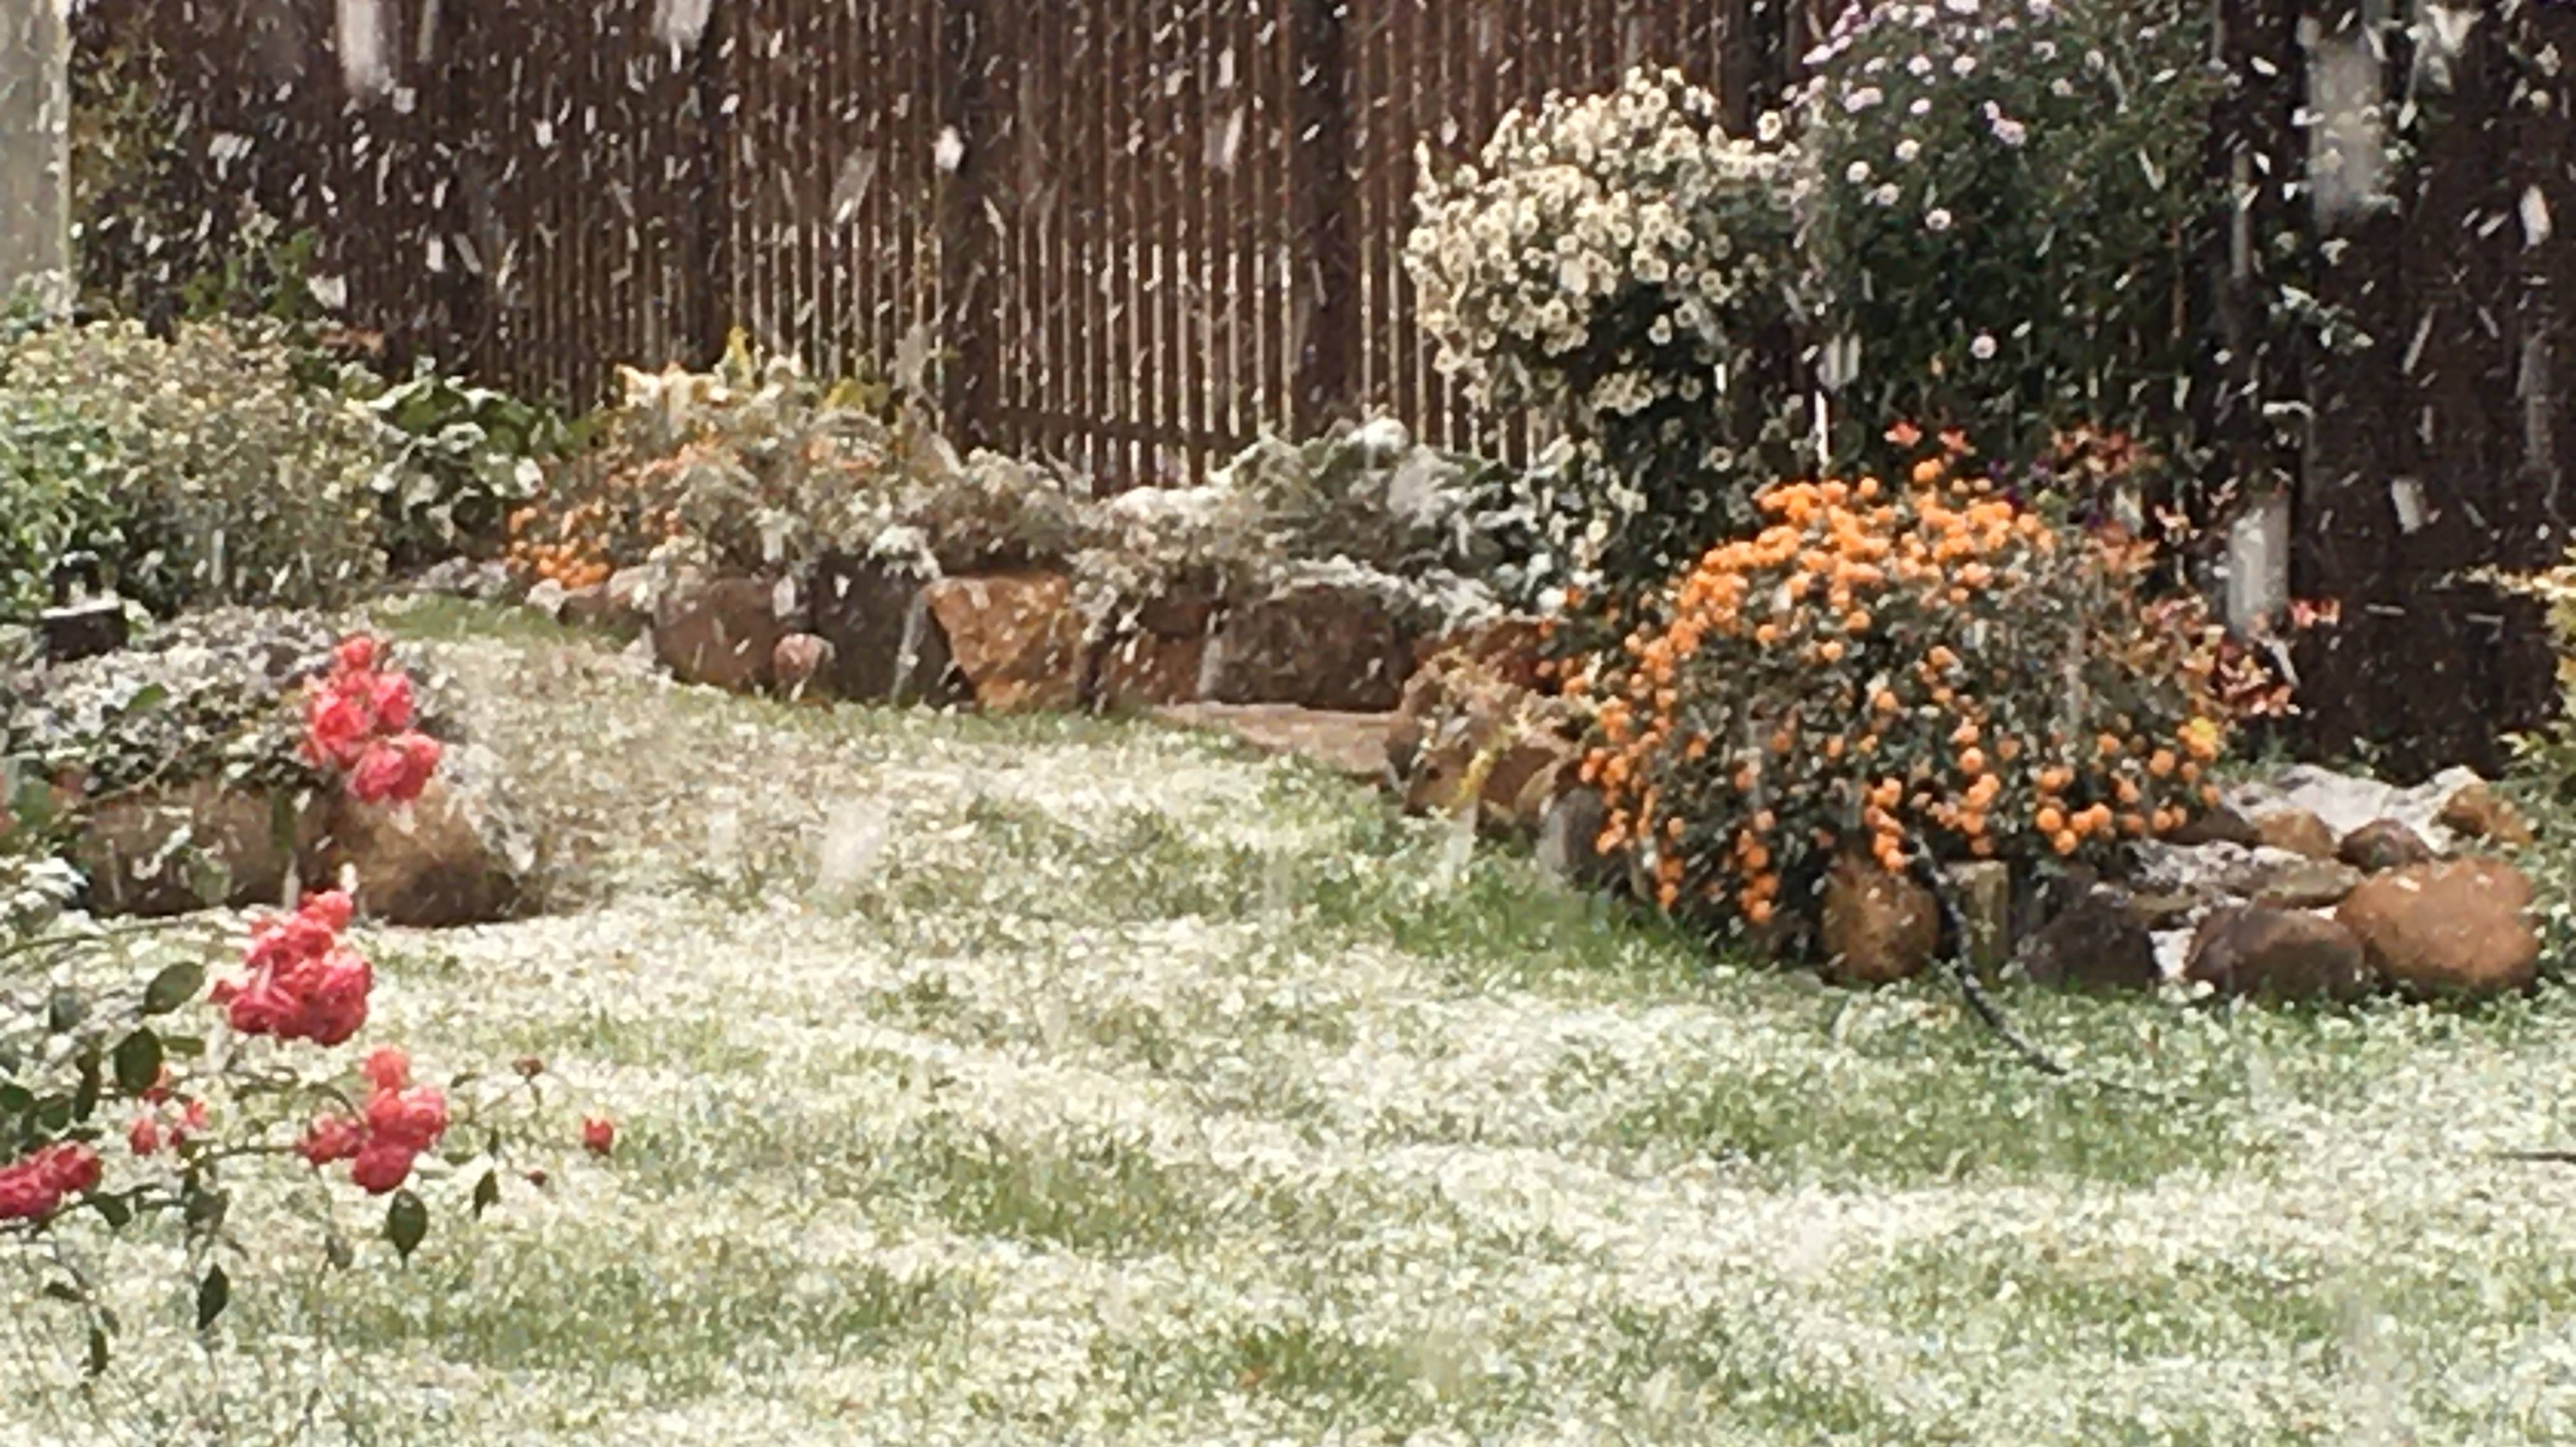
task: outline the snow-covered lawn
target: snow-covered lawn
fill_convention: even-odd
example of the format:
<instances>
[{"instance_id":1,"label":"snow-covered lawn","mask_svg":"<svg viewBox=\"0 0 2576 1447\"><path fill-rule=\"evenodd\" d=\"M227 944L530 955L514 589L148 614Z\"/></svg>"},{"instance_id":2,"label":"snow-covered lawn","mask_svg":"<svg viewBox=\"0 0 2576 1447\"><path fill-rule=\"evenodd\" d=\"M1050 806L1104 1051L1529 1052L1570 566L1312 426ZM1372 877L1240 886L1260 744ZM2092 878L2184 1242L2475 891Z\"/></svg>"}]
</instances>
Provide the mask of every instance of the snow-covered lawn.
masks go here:
<instances>
[{"instance_id":1,"label":"snow-covered lawn","mask_svg":"<svg viewBox=\"0 0 2576 1447\"><path fill-rule=\"evenodd\" d=\"M376 936L381 1030L432 1062L543 1055L575 1098L621 1117L616 1161L569 1167L472 1228L445 1218L408 1270L378 1245L340 1275L297 1253L242 1269L218 1354L131 1320L119 1373L169 1374L165 1395L223 1401L236 1439L443 1443L1943 1442L1989 1444L2557 1441L2576 1436L2576 1168L2490 1161L2483 1149L2575 1143L2576 1013L2560 995L2479 1012L2221 1013L2154 1001L2007 995L2025 1030L2091 1066L2188 1094L2181 1106L2050 1084L2020 1068L1936 985L1862 996L1704 959L1683 941L1545 883L1526 862L1390 816L1363 790L1147 726L784 708L669 688L593 644L475 627L438 648L469 689L469 721L582 881L549 916L480 931ZM52 1381L39 1331L0 1329L0 1441L214 1441L132 1422L106 1435Z\"/></svg>"}]
</instances>

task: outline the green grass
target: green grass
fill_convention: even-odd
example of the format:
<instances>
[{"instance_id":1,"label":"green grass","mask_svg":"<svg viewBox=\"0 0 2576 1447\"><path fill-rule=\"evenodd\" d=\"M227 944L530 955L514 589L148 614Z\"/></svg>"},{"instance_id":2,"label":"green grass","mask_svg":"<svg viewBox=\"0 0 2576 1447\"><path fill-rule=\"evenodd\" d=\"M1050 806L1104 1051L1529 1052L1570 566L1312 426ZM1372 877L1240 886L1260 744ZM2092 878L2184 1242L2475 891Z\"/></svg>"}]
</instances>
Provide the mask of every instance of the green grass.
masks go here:
<instances>
[{"instance_id":1,"label":"green grass","mask_svg":"<svg viewBox=\"0 0 2576 1447\"><path fill-rule=\"evenodd\" d=\"M2556 1441L2576 1436L2576 1380L2557 1364L2576 1303L2576 1170L2486 1159L2488 1145L2576 1145L2562 1084L2576 1068L2576 1009L2562 990L2473 1009L2268 1010L2004 991L2019 1028L2091 1075L2153 1087L2155 1098L2049 1080L2025 1068L1937 981L1856 995L1709 951L1636 911L1557 887L1513 851L1474 847L1334 779L1144 724L809 708L657 687L581 636L512 614L439 603L396 623L458 672L472 724L530 810L585 840L577 911L450 935L368 934L385 985L368 1040L400 1040L438 1074L534 1053L551 1065L542 1136L511 1159L550 1174L471 1224L464 1175L428 1179L432 1237L406 1267L373 1238L382 1205L280 1162L291 1196L236 1191L230 1358L198 1349L183 1293L126 1300L114 1434L11 1433L89 1413L74 1372L0 1372L0 1441L161 1440L218 1417L239 1441L293 1437L309 1402L324 1440L362 1442L1513 1442L2010 1444ZM828 899L816 885L831 808L855 800L884 811L883 855ZM313 1216L325 1210L360 1254L346 1273L317 1267ZM573 1122L595 1110L621 1122L613 1160L582 1158ZM702 848L719 790L740 842L730 860Z\"/></svg>"}]
</instances>

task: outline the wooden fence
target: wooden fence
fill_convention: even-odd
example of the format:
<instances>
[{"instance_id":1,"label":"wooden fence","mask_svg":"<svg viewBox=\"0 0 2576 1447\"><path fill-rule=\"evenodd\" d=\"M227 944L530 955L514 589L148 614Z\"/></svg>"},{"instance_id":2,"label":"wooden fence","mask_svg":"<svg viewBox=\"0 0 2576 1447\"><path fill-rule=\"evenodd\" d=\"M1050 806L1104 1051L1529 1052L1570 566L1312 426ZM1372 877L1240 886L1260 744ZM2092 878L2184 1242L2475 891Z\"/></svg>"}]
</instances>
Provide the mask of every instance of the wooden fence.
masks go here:
<instances>
[{"instance_id":1,"label":"wooden fence","mask_svg":"<svg viewBox=\"0 0 2576 1447\"><path fill-rule=\"evenodd\" d=\"M1067 460L1117 483L1186 477L1264 428L1298 432L1368 407L1392 411L1438 442L1506 446L1505 420L1476 417L1432 370L1399 264L1419 141L1461 155L1510 107L1556 88L1602 88L1633 63L1675 64L1718 91L1739 126L1792 79L1829 0L207 0L90 0L89 30L139 23L171 55L207 180L318 228L354 321L500 382L574 401L600 396L617 362L705 361L737 325L826 369L870 368L935 386L952 431L974 442ZM2193 400L2223 474L2283 488L2294 506L2294 592L2345 601L2344 625L2303 652L2318 731L2338 741L2380 735L2413 758L2494 763L2497 733L2538 718L2553 690L2532 614L2460 579L2471 567L2547 563L2566 545L2576 447L2576 11L2563 0L2479 0L2401 18L2382 0L2216 0L2222 57L2241 82L2221 109L2208 180L2240 218L2205 265L2206 368ZM2349 312L2371 345L2346 355L2316 349L2261 289L2282 282ZM2318 125L2355 98L2386 98L2393 130ZM2413 144L2415 164L2382 170L2380 140ZM2348 205L2325 205L2302 184L2316 171Z\"/></svg>"}]
</instances>

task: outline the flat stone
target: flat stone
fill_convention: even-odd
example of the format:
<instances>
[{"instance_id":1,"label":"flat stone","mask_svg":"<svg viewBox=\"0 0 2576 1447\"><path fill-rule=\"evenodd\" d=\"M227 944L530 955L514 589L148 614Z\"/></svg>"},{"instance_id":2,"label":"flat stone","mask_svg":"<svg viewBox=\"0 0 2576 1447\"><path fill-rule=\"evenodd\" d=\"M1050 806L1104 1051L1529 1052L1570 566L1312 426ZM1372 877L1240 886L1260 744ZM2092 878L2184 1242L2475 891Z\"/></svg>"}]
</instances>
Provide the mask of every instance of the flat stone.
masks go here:
<instances>
[{"instance_id":1,"label":"flat stone","mask_svg":"<svg viewBox=\"0 0 2576 1447\"><path fill-rule=\"evenodd\" d=\"M1347 778L1381 784L1386 776L1386 738L1392 714L1318 710L1283 704L1221 704L1200 702L1156 709L1153 716L1175 726L1229 733L1262 753L1300 757Z\"/></svg>"}]
</instances>

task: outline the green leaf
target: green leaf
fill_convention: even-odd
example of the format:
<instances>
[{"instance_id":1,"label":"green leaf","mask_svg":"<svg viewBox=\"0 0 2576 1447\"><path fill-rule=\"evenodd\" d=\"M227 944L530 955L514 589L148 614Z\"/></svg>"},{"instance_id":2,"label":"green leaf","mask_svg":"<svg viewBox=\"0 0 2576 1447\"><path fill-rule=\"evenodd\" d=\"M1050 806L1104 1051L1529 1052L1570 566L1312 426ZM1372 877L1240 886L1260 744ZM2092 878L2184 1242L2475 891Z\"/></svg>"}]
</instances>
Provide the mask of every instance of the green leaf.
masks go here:
<instances>
[{"instance_id":1,"label":"green leaf","mask_svg":"<svg viewBox=\"0 0 2576 1447\"><path fill-rule=\"evenodd\" d=\"M488 1169L475 1187L472 1199L473 1217L478 1220L487 1209L499 1203L502 1197L496 1170Z\"/></svg>"},{"instance_id":2,"label":"green leaf","mask_svg":"<svg viewBox=\"0 0 2576 1447\"><path fill-rule=\"evenodd\" d=\"M99 1195L92 1198L94 1205L111 1229L121 1229L131 1222L133 1213L131 1205L126 1197L111 1195Z\"/></svg>"},{"instance_id":3,"label":"green leaf","mask_svg":"<svg viewBox=\"0 0 2576 1447\"><path fill-rule=\"evenodd\" d=\"M229 1301L230 1291L229 1278L219 1264L209 1268L199 1287L196 1304L196 1328L202 1332L212 1325L225 1309Z\"/></svg>"},{"instance_id":4,"label":"green leaf","mask_svg":"<svg viewBox=\"0 0 2576 1447\"><path fill-rule=\"evenodd\" d=\"M142 1008L144 1015L165 1014L193 1000L203 987L205 971L202 965L195 962L181 962L166 967L157 974L146 988Z\"/></svg>"},{"instance_id":5,"label":"green leaf","mask_svg":"<svg viewBox=\"0 0 2576 1447\"><path fill-rule=\"evenodd\" d=\"M74 1120L87 1121L95 1113L103 1088L101 1063L98 1051L93 1047L83 1053L79 1068L79 1084L71 1103L71 1115Z\"/></svg>"},{"instance_id":6,"label":"green leaf","mask_svg":"<svg viewBox=\"0 0 2576 1447\"><path fill-rule=\"evenodd\" d=\"M42 1289L44 1296L54 1300L69 1303L79 1303L85 1299L78 1287L70 1282L56 1280L47 1282Z\"/></svg>"},{"instance_id":7,"label":"green leaf","mask_svg":"<svg viewBox=\"0 0 2576 1447\"><path fill-rule=\"evenodd\" d=\"M349 1242L336 1231L326 1233L324 1244L326 1259L335 1269L348 1270L354 1259L354 1254Z\"/></svg>"},{"instance_id":8,"label":"green leaf","mask_svg":"<svg viewBox=\"0 0 2576 1447\"><path fill-rule=\"evenodd\" d=\"M108 1336L103 1328L93 1325L89 1333L87 1361L86 1366L87 1375L94 1378L103 1374L109 1364L110 1356Z\"/></svg>"},{"instance_id":9,"label":"green leaf","mask_svg":"<svg viewBox=\"0 0 2576 1447\"><path fill-rule=\"evenodd\" d=\"M33 1109L36 1097L27 1087L13 1083L0 1085L0 1115L11 1116L22 1115Z\"/></svg>"},{"instance_id":10,"label":"green leaf","mask_svg":"<svg viewBox=\"0 0 2576 1447\"><path fill-rule=\"evenodd\" d=\"M126 1095L140 1097L157 1083L164 1060L164 1053L159 1037L148 1028L138 1028L117 1046L114 1057L115 1080Z\"/></svg>"},{"instance_id":11,"label":"green leaf","mask_svg":"<svg viewBox=\"0 0 2576 1447\"><path fill-rule=\"evenodd\" d=\"M425 1238L429 1223L428 1211L424 1202L409 1189L396 1191L388 1209L385 1234L405 1262Z\"/></svg>"},{"instance_id":12,"label":"green leaf","mask_svg":"<svg viewBox=\"0 0 2576 1447\"><path fill-rule=\"evenodd\" d=\"M79 994L68 988L60 988L53 992L48 1002L47 1015L47 1028L50 1033L66 1033L77 1027L87 1015L87 1007Z\"/></svg>"}]
</instances>

